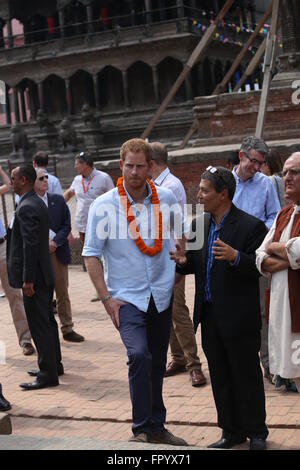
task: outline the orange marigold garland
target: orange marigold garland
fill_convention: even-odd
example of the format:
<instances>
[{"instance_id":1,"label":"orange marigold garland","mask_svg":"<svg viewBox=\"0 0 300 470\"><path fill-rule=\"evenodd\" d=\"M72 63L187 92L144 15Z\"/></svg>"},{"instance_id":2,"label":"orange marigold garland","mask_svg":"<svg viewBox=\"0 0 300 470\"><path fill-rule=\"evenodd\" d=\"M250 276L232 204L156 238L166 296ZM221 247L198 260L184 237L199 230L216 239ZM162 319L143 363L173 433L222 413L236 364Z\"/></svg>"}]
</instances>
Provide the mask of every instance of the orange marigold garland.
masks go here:
<instances>
[{"instance_id":1,"label":"orange marigold garland","mask_svg":"<svg viewBox=\"0 0 300 470\"><path fill-rule=\"evenodd\" d=\"M147 181L150 186L152 191L151 202L153 206L155 223L155 242L153 247L148 247L142 239L139 233L135 218L132 212L131 206L126 193L123 186L123 182L124 178L120 177L117 182L118 193L119 193L121 204L124 210L129 226L131 232L135 241L136 245L141 252L146 255L150 256L154 256L162 251L162 214L160 208L159 200L155 186L152 181L148 179Z\"/></svg>"}]
</instances>

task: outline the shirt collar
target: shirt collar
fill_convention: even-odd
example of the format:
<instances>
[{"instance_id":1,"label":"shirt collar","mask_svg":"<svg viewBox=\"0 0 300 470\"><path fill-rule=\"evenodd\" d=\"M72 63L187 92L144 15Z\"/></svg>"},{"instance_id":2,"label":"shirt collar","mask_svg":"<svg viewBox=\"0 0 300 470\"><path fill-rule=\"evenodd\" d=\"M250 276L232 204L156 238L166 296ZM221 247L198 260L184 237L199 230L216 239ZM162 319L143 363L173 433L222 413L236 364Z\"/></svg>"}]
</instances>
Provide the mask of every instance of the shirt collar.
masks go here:
<instances>
[{"instance_id":1,"label":"shirt collar","mask_svg":"<svg viewBox=\"0 0 300 470\"><path fill-rule=\"evenodd\" d=\"M223 227L225 220L229 213L231 208L223 215L223 216L219 225L218 229L221 229ZM213 216L211 214L211 220L213 224L217 227L217 224Z\"/></svg>"},{"instance_id":2,"label":"shirt collar","mask_svg":"<svg viewBox=\"0 0 300 470\"><path fill-rule=\"evenodd\" d=\"M131 205L135 204L135 202L131 196L128 192L125 186L125 182L123 179L123 186L129 201L130 205ZM148 193L146 197L145 196L145 200L147 200L151 199L152 195L152 191L150 186L148 182L146 182L147 186Z\"/></svg>"},{"instance_id":3,"label":"shirt collar","mask_svg":"<svg viewBox=\"0 0 300 470\"><path fill-rule=\"evenodd\" d=\"M253 181L258 178L257 177L257 176L259 172L256 172L253 177L250 178L245 181L240 178L239 177L236 172L236 170L238 167L237 165L232 171L233 174L238 183L242 183L246 184L248 182Z\"/></svg>"},{"instance_id":4,"label":"shirt collar","mask_svg":"<svg viewBox=\"0 0 300 470\"><path fill-rule=\"evenodd\" d=\"M40 199L42 199L44 203L48 206L48 201L47 192L42 196L38 194L37 194Z\"/></svg>"},{"instance_id":5,"label":"shirt collar","mask_svg":"<svg viewBox=\"0 0 300 470\"><path fill-rule=\"evenodd\" d=\"M162 171L158 177L154 180L154 184L158 186L161 186L166 177L170 174L170 170L168 167L163 171Z\"/></svg>"},{"instance_id":6,"label":"shirt collar","mask_svg":"<svg viewBox=\"0 0 300 470\"><path fill-rule=\"evenodd\" d=\"M96 173L96 169L94 167L92 171L90 174L87 178L82 175L83 178L88 181L93 177L94 177L95 173Z\"/></svg>"},{"instance_id":7,"label":"shirt collar","mask_svg":"<svg viewBox=\"0 0 300 470\"><path fill-rule=\"evenodd\" d=\"M29 193L27 192L26 192L21 196L20 196L18 204L19 205L22 200L26 195L27 194Z\"/></svg>"}]
</instances>

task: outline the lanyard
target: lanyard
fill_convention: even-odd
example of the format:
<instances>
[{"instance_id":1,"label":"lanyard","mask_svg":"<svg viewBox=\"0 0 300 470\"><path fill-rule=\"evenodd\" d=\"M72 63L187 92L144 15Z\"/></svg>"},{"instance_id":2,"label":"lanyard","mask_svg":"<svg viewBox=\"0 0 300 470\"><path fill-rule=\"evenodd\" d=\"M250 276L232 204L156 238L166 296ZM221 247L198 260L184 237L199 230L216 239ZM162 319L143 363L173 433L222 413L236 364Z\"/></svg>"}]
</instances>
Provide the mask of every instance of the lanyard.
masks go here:
<instances>
[{"instance_id":1,"label":"lanyard","mask_svg":"<svg viewBox=\"0 0 300 470\"><path fill-rule=\"evenodd\" d=\"M93 175L91 179L89 181L87 185L87 187L85 187L84 182L83 175L82 178L82 185L84 193L86 193L87 192L92 181L95 175Z\"/></svg>"}]
</instances>

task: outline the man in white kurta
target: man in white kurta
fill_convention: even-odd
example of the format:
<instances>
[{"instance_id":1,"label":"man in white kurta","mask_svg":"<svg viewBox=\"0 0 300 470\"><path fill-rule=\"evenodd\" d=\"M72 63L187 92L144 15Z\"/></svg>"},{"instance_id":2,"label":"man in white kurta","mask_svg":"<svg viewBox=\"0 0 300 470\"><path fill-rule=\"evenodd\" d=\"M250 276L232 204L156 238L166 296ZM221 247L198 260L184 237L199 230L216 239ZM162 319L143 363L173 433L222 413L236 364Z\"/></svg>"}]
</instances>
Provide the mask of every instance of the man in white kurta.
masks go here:
<instances>
[{"instance_id":1,"label":"man in white kurta","mask_svg":"<svg viewBox=\"0 0 300 470\"><path fill-rule=\"evenodd\" d=\"M257 251L257 266L262 275L271 276L271 283L269 317L269 350L270 372L279 375L284 378L292 378L300 392L300 331L292 332L292 319L290 301L289 279L288 275L289 269L296 270L300 269L300 235L299 231L295 234L295 225L300 216L300 151L287 158L283 171L286 196L293 201L293 206L285 209L289 214L289 218L284 223L284 227L278 242L274 241L274 237L280 216L279 214L261 246ZM300 293L297 292L298 302Z\"/></svg>"}]
</instances>

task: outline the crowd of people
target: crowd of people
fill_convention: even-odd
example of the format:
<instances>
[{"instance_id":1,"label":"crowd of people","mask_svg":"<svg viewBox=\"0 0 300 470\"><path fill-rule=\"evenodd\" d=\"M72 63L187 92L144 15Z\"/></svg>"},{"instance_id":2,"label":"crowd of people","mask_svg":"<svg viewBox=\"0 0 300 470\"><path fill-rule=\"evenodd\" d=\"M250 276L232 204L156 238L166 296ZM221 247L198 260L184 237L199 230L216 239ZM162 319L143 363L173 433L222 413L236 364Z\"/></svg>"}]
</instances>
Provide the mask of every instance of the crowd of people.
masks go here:
<instances>
[{"instance_id":1,"label":"crowd of people","mask_svg":"<svg viewBox=\"0 0 300 470\"><path fill-rule=\"evenodd\" d=\"M128 355L129 386L132 409L132 441L185 446L189 444L165 429L166 413L163 398L163 379L188 370L192 387L206 386L207 379L203 373L196 343L197 328L201 325L201 344L207 360L221 435L209 448L227 449L250 439L249 450L265 450L267 433L263 375L279 389L283 383L287 390L300 391L300 367L297 348L300 343L300 297L298 292L300 278L300 152L295 152L283 162L278 153L259 138L251 136L244 139L239 152L228 160L228 168L209 165L201 175L197 202L203 205L203 212L188 224L185 211L186 195L182 182L170 172L166 147L159 142L150 143L137 138L126 141L120 151L121 176L115 187L109 175L95 169L90 154L82 152L74 158L78 175L64 195L58 181L47 172L48 156L38 151L33 165L18 165L9 176L0 168L3 184L0 188L1 195L13 188L18 198L15 212L7 233L0 219L0 270L2 287L8 299L19 341L24 354L34 353L33 340L37 351L39 369L27 371L35 380L19 384L24 390L34 390L59 385L59 378L64 372L57 324L53 312L54 289L63 338L67 341L80 342L85 339L73 330L72 310L68 290L68 266L70 262L71 222L68 200L75 195L77 201L75 223L83 248L82 254L88 274L105 309L119 333ZM195 301L192 321L185 299L185 277L188 273L195 275ZM12 405L4 398L0 385L0 410L5 411ZM167 352L170 344L171 361L167 366Z\"/></svg>"}]
</instances>

